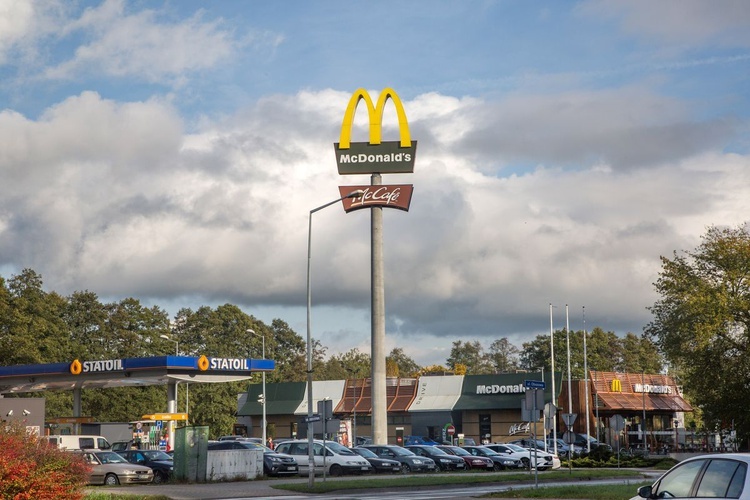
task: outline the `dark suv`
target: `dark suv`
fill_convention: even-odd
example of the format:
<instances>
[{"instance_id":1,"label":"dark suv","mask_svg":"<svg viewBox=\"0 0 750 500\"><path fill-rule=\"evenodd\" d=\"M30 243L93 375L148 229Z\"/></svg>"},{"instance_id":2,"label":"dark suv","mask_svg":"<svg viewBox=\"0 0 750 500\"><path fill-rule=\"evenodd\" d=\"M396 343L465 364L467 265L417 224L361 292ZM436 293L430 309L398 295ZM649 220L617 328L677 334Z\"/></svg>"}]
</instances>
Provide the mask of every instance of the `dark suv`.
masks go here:
<instances>
[{"instance_id":1,"label":"dark suv","mask_svg":"<svg viewBox=\"0 0 750 500\"><path fill-rule=\"evenodd\" d=\"M117 453L131 463L148 467L153 470L153 483L161 483L169 480L173 472L173 459L163 451L157 450L124 450Z\"/></svg>"},{"instance_id":2,"label":"dark suv","mask_svg":"<svg viewBox=\"0 0 750 500\"><path fill-rule=\"evenodd\" d=\"M426 445L414 445L410 446L406 446L405 449L412 451L415 455L430 458L434 461L439 469L444 471L457 470L466 470L466 463L463 458L450 454L436 446Z\"/></svg>"},{"instance_id":3,"label":"dark suv","mask_svg":"<svg viewBox=\"0 0 750 500\"><path fill-rule=\"evenodd\" d=\"M401 465L401 469L402 473L436 471L436 463L430 458L417 456L411 451L399 446L393 445L366 445L362 447L372 450L378 457L400 461Z\"/></svg>"}]
</instances>

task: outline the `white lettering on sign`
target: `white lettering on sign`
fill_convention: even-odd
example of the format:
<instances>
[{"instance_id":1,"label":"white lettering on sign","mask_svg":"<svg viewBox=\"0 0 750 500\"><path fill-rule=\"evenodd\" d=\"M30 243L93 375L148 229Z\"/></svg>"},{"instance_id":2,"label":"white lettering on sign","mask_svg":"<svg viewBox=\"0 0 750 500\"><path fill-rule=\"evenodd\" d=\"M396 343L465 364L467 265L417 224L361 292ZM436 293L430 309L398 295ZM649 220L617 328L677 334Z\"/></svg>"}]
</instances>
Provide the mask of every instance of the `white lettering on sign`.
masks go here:
<instances>
[{"instance_id":1,"label":"white lettering on sign","mask_svg":"<svg viewBox=\"0 0 750 500\"><path fill-rule=\"evenodd\" d=\"M523 385L518 384L516 385L478 385L476 389L476 394L514 394L525 393L526 389Z\"/></svg>"},{"instance_id":2,"label":"white lettering on sign","mask_svg":"<svg viewBox=\"0 0 750 500\"><path fill-rule=\"evenodd\" d=\"M411 154L407 153L387 153L385 154L341 154L339 162L344 163L379 163L402 162L411 162Z\"/></svg>"},{"instance_id":3,"label":"white lettering on sign","mask_svg":"<svg viewBox=\"0 0 750 500\"><path fill-rule=\"evenodd\" d=\"M641 393L666 394L673 394L672 387L667 385L660 385L638 384L634 384L634 392Z\"/></svg>"},{"instance_id":4,"label":"white lettering on sign","mask_svg":"<svg viewBox=\"0 0 750 500\"><path fill-rule=\"evenodd\" d=\"M509 436L510 436L521 433L528 433L530 430L530 424L528 423L522 423L518 424L514 424L509 427L509 433L508 431Z\"/></svg>"},{"instance_id":5,"label":"white lettering on sign","mask_svg":"<svg viewBox=\"0 0 750 500\"><path fill-rule=\"evenodd\" d=\"M247 359L226 358L210 358L210 363L209 368L213 370L249 370L249 365Z\"/></svg>"},{"instance_id":6,"label":"white lettering on sign","mask_svg":"<svg viewBox=\"0 0 750 500\"><path fill-rule=\"evenodd\" d=\"M86 373L89 372L97 372L120 371L124 370L121 359L116 360L88 361L82 362L82 372Z\"/></svg>"},{"instance_id":7,"label":"white lettering on sign","mask_svg":"<svg viewBox=\"0 0 750 500\"><path fill-rule=\"evenodd\" d=\"M352 206L356 206L368 204L373 202L377 202L388 205L397 202L401 193L400 188L396 187L390 191L390 186L383 186L373 189L369 188L365 189L362 195L354 199Z\"/></svg>"}]
</instances>

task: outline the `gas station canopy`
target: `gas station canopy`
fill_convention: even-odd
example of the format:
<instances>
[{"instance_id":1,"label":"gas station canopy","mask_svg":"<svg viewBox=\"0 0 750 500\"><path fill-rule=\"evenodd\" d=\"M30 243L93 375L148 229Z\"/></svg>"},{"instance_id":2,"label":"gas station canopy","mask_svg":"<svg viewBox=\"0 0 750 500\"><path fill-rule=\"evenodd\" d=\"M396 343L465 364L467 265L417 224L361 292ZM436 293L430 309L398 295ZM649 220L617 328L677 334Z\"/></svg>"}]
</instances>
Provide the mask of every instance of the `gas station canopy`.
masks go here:
<instances>
[{"instance_id":1,"label":"gas station canopy","mask_svg":"<svg viewBox=\"0 0 750 500\"><path fill-rule=\"evenodd\" d=\"M249 379L254 372L269 372L275 369L275 360L258 359L175 356L160 356L145 358L132 358L108 360L74 360L70 362L0 367L0 394L99 388L125 387L172 384L181 381L193 383L222 383Z\"/></svg>"}]
</instances>

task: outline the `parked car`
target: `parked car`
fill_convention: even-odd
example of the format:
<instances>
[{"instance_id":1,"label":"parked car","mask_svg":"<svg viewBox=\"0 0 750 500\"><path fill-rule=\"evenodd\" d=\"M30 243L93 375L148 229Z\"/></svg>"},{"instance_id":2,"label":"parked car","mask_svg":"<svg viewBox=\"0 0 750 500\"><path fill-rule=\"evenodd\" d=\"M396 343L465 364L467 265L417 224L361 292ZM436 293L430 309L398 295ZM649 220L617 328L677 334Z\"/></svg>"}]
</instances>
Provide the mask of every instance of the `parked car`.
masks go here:
<instances>
[{"instance_id":1,"label":"parked car","mask_svg":"<svg viewBox=\"0 0 750 500\"><path fill-rule=\"evenodd\" d=\"M510 443L498 443L487 445L486 447L503 455L517 458L522 461L525 468L537 468L541 471L549 469L560 468L560 461L558 456L537 449L535 454L532 450Z\"/></svg>"},{"instance_id":2,"label":"parked car","mask_svg":"<svg viewBox=\"0 0 750 500\"><path fill-rule=\"evenodd\" d=\"M435 446L441 444L436 441L426 436L406 435L408 436L404 436L404 447L415 445L420 445Z\"/></svg>"},{"instance_id":3,"label":"parked car","mask_svg":"<svg viewBox=\"0 0 750 500\"><path fill-rule=\"evenodd\" d=\"M41 437L50 445L60 449L72 451L77 450L111 450L111 445L104 437L95 435L50 435Z\"/></svg>"},{"instance_id":4,"label":"parked car","mask_svg":"<svg viewBox=\"0 0 750 500\"><path fill-rule=\"evenodd\" d=\"M433 459L423 457L419 457L412 452L402 447L394 445L364 445L363 447L369 449L375 453L378 457L396 460L401 463L401 470L403 473L416 472L430 472L436 470L436 465Z\"/></svg>"},{"instance_id":5,"label":"parked car","mask_svg":"<svg viewBox=\"0 0 750 500\"><path fill-rule=\"evenodd\" d=\"M498 471L508 469L520 469L524 468L524 463L520 459L499 453L485 446L466 446L462 447L475 456L481 456L493 460L494 470Z\"/></svg>"},{"instance_id":6,"label":"parked car","mask_svg":"<svg viewBox=\"0 0 750 500\"><path fill-rule=\"evenodd\" d=\"M370 473L373 469L368 461L355 453L350 449L338 443L331 441L313 440L313 464L314 470L321 473L325 472L332 476L339 476L346 473L357 474ZM306 476L309 472L309 446L307 439L286 441L276 447L277 452L293 456L299 464L299 473Z\"/></svg>"},{"instance_id":7,"label":"parked car","mask_svg":"<svg viewBox=\"0 0 750 500\"><path fill-rule=\"evenodd\" d=\"M404 448L411 451L416 455L432 459L440 470L447 471L466 470L466 463L462 458L449 454L437 446L429 445L411 445Z\"/></svg>"},{"instance_id":8,"label":"parked car","mask_svg":"<svg viewBox=\"0 0 750 500\"><path fill-rule=\"evenodd\" d=\"M238 435L229 435L225 436L218 437L218 441L247 441L262 444L262 438L254 437L249 437Z\"/></svg>"},{"instance_id":9,"label":"parked car","mask_svg":"<svg viewBox=\"0 0 750 500\"><path fill-rule=\"evenodd\" d=\"M466 464L467 469L494 470L494 462L490 458L482 456L477 456L473 455L463 448L457 446L447 445L440 445L436 447L446 452L463 459Z\"/></svg>"},{"instance_id":10,"label":"parked car","mask_svg":"<svg viewBox=\"0 0 750 500\"><path fill-rule=\"evenodd\" d=\"M590 446L592 451L598 447L602 447L608 451L613 451L611 446L605 443L603 443L592 437L585 434L576 434L575 440L573 444L587 451L587 443L590 442Z\"/></svg>"},{"instance_id":11,"label":"parked car","mask_svg":"<svg viewBox=\"0 0 750 500\"><path fill-rule=\"evenodd\" d=\"M162 451L156 450L126 450L117 452L129 462L133 464L142 465L152 469L154 477L153 482L158 484L169 480L173 472L173 458Z\"/></svg>"},{"instance_id":12,"label":"parked car","mask_svg":"<svg viewBox=\"0 0 750 500\"><path fill-rule=\"evenodd\" d=\"M295 475L299 473L299 466L296 460L293 456L277 452L267 446L254 442L240 442L251 447L260 448L263 452L264 474L268 476L272 476L276 477L284 475Z\"/></svg>"},{"instance_id":13,"label":"parked car","mask_svg":"<svg viewBox=\"0 0 750 500\"><path fill-rule=\"evenodd\" d=\"M83 455L86 462L91 465L92 471L89 477L89 484L96 484L113 485L139 483L151 483L155 477L151 468L144 466L132 464L115 452L109 451L84 451Z\"/></svg>"},{"instance_id":14,"label":"parked car","mask_svg":"<svg viewBox=\"0 0 750 500\"><path fill-rule=\"evenodd\" d=\"M572 455L578 455L583 454L585 450L573 444L570 445L565 443L563 439L559 438L556 440L552 438L548 438L546 441L547 445L547 450L554 454L555 444L557 445L557 454L560 456L570 457Z\"/></svg>"},{"instance_id":15,"label":"parked car","mask_svg":"<svg viewBox=\"0 0 750 500\"><path fill-rule=\"evenodd\" d=\"M374 452L366 448L359 447L350 448L353 452L367 460L372 466L375 473L393 473L400 472L401 468L401 463L396 460L378 457Z\"/></svg>"},{"instance_id":16,"label":"parked car","mask_svg":"<svg viewBox=\"0 0 750 500\"><path fill-rule=\"evenodd\" d=\"M750 463L750 454L742 453L702 455L686 459L674 466L651 485L640 487L637 491L637 496L630 498L634 500L664 498L730 498L742 500L750 500L750 474L748 470Z\"/></svg>"}]
</instances>

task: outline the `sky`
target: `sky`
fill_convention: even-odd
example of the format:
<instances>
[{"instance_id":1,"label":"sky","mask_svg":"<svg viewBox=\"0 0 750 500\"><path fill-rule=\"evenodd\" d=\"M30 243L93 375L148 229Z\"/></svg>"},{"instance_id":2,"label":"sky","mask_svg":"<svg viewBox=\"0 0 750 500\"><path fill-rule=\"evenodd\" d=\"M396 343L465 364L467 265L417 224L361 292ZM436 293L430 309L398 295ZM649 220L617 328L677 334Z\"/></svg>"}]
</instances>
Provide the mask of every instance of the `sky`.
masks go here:
<instances>
[{"instance_id":1,"label":"sky","mask_svg":"<svg viewBox=\"0 0 750 500\"><path fill-rule=\"evenodd\" d=\"M383 174L383 183L415 186L409 212L383 209L386 331L386 351L399 347L421 365L444 364L454 341L480 341L485 348L501 337L518 346L562 327L641 334L650 319L662 257L696 249L710 226L740 227L750 218L750 2L739 0L446 1L442 0L379 1L131 0L0 0L0 275L7 279L28 267L41 274L45 289L65 295L88 289L108 303L132 297L175 315L180 309L233 304L266 323L281 318L303 337L306 332L307 241L310 235L312 333L333 355L355 348L370 351L370 214L366 209L346 214L338 204L314 213L308 236L309 211L339 197L338 186L369 184L369 175L338 175L334 153L348 99L360 86L376 97L383 88L392 87L402 100L418 153L413 174ZM389 104L383 116L383 140L398 140L396 113ZM368 141L364 107L355 116L353 141Z\"/></svg>"}]
</instances>

